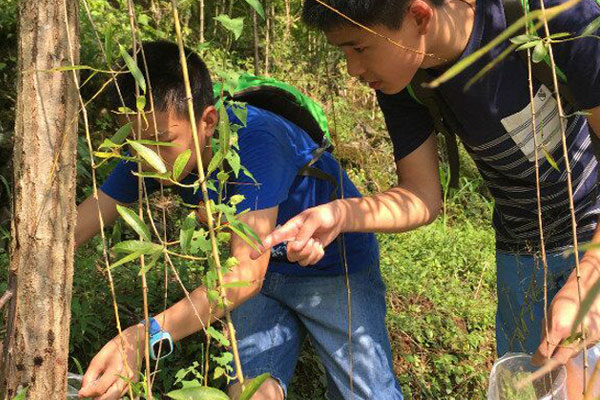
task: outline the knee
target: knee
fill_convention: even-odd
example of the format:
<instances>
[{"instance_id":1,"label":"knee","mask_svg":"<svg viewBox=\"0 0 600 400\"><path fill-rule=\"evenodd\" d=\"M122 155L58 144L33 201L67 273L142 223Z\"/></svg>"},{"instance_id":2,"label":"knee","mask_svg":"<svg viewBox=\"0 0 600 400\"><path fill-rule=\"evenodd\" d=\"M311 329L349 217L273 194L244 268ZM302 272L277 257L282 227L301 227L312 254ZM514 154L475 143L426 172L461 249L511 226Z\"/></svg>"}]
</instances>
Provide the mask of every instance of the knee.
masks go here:
<instances>
[{"instance_id":1,"label":"knee","mask_svg":"<svg viewBox=\"0 0 600 400\"><path fill-rule=\"evenodd\" d=\"M251 400L284 400L284 393L283 389L277 380L272 378L268 378L260 387L252 397ZM238 383L233 384L228 391L228 393L232 400L238 400L242 393L242 386Z\"/></svg>"}]
</instances>

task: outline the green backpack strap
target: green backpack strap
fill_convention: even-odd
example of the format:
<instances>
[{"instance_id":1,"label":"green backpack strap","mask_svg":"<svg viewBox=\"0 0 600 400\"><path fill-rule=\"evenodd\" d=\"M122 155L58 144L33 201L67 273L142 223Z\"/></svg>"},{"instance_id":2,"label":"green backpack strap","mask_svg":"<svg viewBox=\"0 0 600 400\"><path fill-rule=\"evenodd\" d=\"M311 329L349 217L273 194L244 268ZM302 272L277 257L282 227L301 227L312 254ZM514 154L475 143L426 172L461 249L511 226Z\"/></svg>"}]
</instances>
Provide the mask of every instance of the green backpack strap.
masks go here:
<instances>
[{"instance_id":1,"label":"green backpack strap","mask_svg":"<svg viewBox=\"0 0 600 400\"><path fill-rule=\"evenodd\" d=\"M456 135L462 131L461 126L457 119L440 94L436 89L424 88L423 83L432 81L433 77L425 70L419 69L407 89L409 94L419 103L427 107L433 122L435 130L443 135L445 139L447 156L450 172L449 186L453 188L457 188L459 183L460 161Z\"/></svg>"},{"instance_id":2,"label":"green backpack strap","mask_svg":"<svg viewBox=\"0 0 600 400\"><path fill-rule=\"evenodd\" d=\"M235 101L242 102L270 111L285 118L306 131L309 135L319 146L331 151L332 143L326 115L321 106L293 86L272 78L255 76L247 73L241 75L237 81L237 85L231 93L224 93L224 97ZM217 99L221 93L221 84L216 84L214 90L214 94Z\"/></svg>"},{"instance_id":3,"label":"green backpack strap","mask_svg":"<svg viewBox=\"0 0 600 400\"><path fill-rule=\"evenodd\" d=\"M225 99L241 102L275 113L293 123L305 131L318 146L312 153L312 159L299 169L298 175L305 176L327 181L333 185L332 200L337 197L338 182L333 176L313 166L326 150L331 152L333 148L326 115L321 106L293 86L273 78L256 76L249 74L243 74L238 78L236 87L230 92L224 93ZM220 98L222 87L219 83L214 86L214 98Z\"/></svg>"}]
</instances>

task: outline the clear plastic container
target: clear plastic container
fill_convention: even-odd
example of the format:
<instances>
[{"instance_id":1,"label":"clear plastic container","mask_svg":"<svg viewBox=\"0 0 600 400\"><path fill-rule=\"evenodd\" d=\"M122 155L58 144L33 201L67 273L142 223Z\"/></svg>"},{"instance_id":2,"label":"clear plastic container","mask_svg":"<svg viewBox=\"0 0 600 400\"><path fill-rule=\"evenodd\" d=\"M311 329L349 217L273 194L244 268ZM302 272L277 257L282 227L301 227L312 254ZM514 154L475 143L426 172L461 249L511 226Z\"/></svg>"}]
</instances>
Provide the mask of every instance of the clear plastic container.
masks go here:
<instances>
[{"instance_id":1,"label":"clear plastic container","mask_svg":"<svg viewBox=\"0 0 600 400\"><path fill-rule=\"evenodd\" d=\"M75 374L69 373L67 375L67 400L73 400L78 399L78 392L81 388L83 376Z\"/></svg>"},{"instance_id":2,"label":"clear plastic container","mask_svg":"<svg viewBox=\"0 0 600 400\"><path fill-rule=\"evenodd\" d=\"M523 353L508 353L496 361L491 372L487 400L567 400L566 373L566 368L563 366L549 373L519 390L516 387L517 383L528 377L532 373L538 369L531 364L531 355Z\"/></svg>"}]
</instances>

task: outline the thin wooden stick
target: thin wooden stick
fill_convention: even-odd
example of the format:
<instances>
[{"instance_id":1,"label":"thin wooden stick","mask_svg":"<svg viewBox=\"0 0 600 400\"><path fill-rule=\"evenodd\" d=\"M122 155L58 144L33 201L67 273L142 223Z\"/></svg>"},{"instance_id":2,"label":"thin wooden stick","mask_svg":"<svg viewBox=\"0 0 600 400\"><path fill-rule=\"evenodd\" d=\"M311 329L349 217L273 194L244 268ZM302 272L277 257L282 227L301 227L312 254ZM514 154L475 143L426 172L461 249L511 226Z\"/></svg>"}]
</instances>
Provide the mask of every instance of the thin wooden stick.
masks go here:
<instances>
[{"instance_id":1,"label":"thin wooden stick","mask_svg":"<svg viewBox=\"0 0 600 400\"><path fill-rule=\"evenodd\" d=\"M573 240L573 246L575 261L575 267L577 280L578 298L580 306L582 301L582 294L579 253L577 231L577 225L573 194L572 179L572 175L568 153L568 147L566 139L566 133L565 116L559 91L559 87L555 61L551 42L547 44L549 54L555 95L557 103L561 133L561 138L567 176L567 183L569 198L569 208L571 216L571 220ZM546 36L549 37L550 33L544 0L541 0L540 5L542 11L541 18L543 23ZM584 396L586 393L586 376L588 365L587 351L583 351L584 365L583 378L584 392ZM587 349L586 342L587 336L582 319L581 327L582 335L583 349Z\"/></svg>"},{"instance_id":2,"label":"thin wooden stick","mask_svg":"<svg viewBox=\"0 0 600 400\"><path fill-rule=\"evenodd\" d=\"M2 296L0 299L0 311L6 303L12 298L13 294L14 293L10 290L7 290Z\"/></svg>"},{"instance_id":3,"label":"thin wooden stick","mask_svg":"<svg viewBox=\"0 0 600 400\"><path fill-rule=\"evenodd\" d=\"M220 296L224 304L226 299L226 292L223 286L223 276L217 240L214 226L214 222L205 177L204 167L202 161L202 155L194 110L193 100L182 36L176 0L171 0L176 33L180 54L180 59L185 85L190 123L193 137L196 155L198 172L201 183L200 187L202 192L207 214L207 222L211 244L213 260L215 265ZM225 303L224 310L227 328L228 328L231 341L233 357L236 368L236 377L244 389L244 379L237 343L234 326L231 318L231 314Z\"/></svg>"}]
</instances>

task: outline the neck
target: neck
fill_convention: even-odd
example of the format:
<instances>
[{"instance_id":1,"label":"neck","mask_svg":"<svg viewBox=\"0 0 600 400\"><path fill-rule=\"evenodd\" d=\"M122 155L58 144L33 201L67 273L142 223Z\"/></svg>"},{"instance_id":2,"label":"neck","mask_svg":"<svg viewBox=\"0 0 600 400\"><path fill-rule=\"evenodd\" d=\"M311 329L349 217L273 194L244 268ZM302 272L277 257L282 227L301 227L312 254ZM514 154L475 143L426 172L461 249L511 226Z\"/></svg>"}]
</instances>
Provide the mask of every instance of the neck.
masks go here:
<instances>
[{"instance_id":1,"label":"neck","mask_svg":"<svg viewBox=\"0 0 600 400\"><path fill-rule=\"evenodd\" d=\"M433 28L428 32L426 40L431 45L427 46L427 52L435 55L435 57L430 57L425 59L421 67L425 69L430 68L442 68L450 65L459 59L469 42L473 28L475 19L475 0L448 0L444 5L436 9L432 26Z\"/></svg>"}]
</instances>

